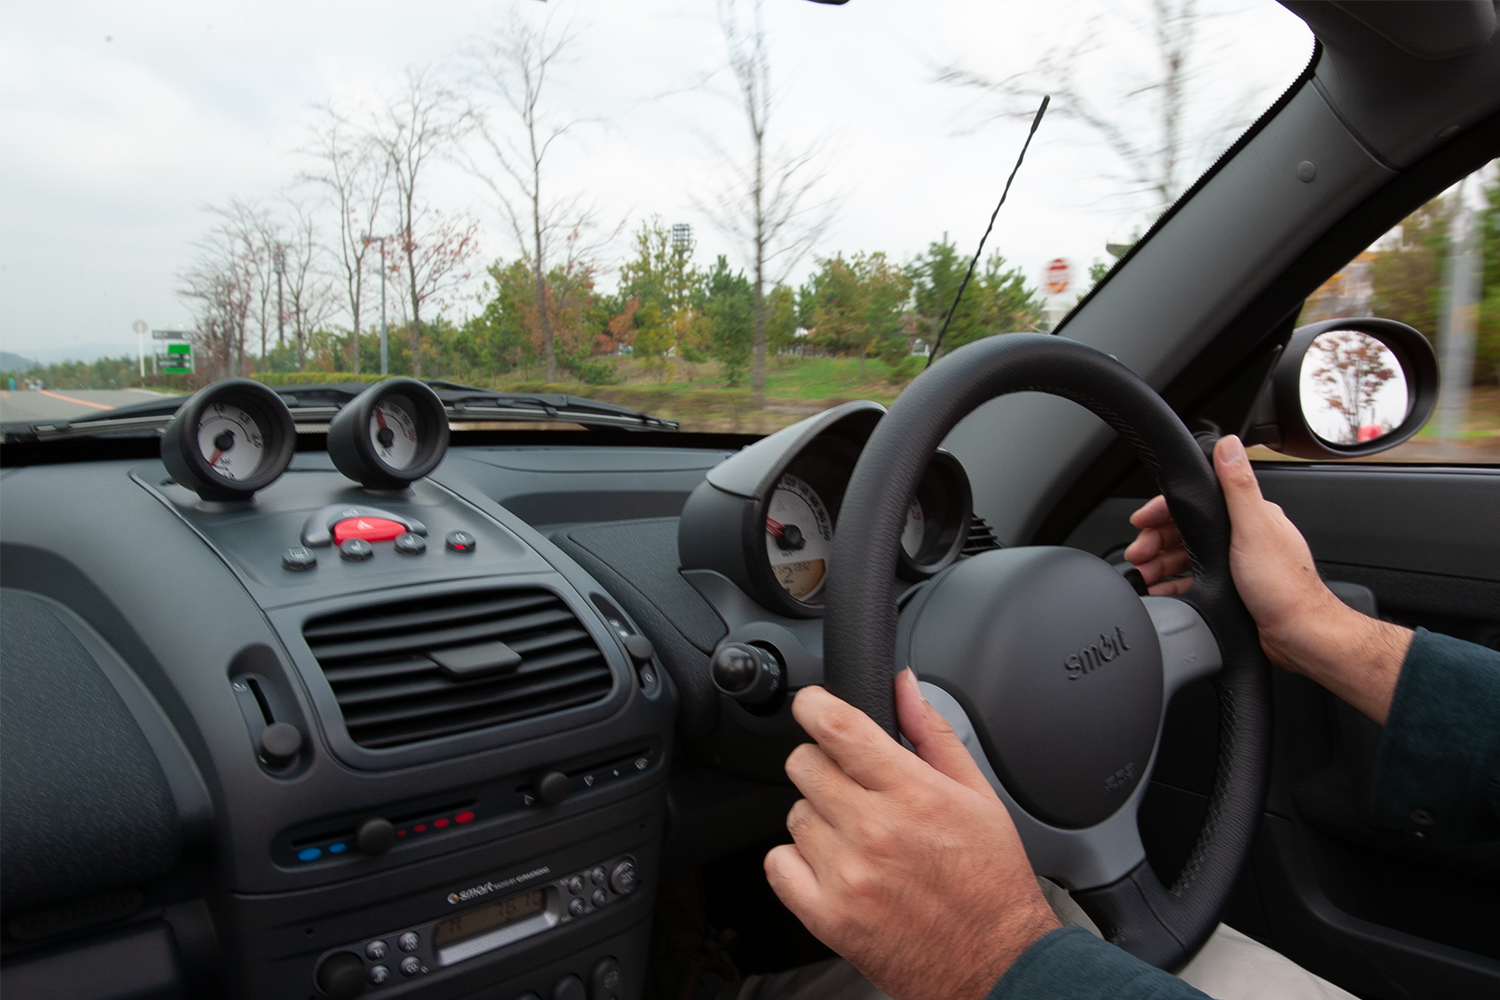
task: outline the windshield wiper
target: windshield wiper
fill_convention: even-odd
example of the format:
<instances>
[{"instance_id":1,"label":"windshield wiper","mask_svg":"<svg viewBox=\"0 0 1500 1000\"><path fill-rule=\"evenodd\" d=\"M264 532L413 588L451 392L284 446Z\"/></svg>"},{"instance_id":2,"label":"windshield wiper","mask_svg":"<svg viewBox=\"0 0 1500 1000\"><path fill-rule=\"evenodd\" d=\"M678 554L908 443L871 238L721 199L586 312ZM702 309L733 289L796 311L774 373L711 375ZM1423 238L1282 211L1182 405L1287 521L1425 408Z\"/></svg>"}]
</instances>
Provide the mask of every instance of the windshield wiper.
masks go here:
<instances>
[{"instance_id":1,"label":"windshield wiper","mask_svg":"<svg viewBox=\"0 0 1500 1000\"><path fill-rule=\"evenodd\" d=\"M498 392L441 380L427 380L444 405L451 423L527 422L532 423L571 423L593 428L613 428L637 431L677 431L680 423L610 403L569 395ZM6 443L154 434L166 425L188 396L163 398L66 420L0 423L0 435ZM308 428L328 424L342 407L370 386L364 383L332 383L319 385L275 387L288 406L297 425Z\"/></svg>"}]
</instances>

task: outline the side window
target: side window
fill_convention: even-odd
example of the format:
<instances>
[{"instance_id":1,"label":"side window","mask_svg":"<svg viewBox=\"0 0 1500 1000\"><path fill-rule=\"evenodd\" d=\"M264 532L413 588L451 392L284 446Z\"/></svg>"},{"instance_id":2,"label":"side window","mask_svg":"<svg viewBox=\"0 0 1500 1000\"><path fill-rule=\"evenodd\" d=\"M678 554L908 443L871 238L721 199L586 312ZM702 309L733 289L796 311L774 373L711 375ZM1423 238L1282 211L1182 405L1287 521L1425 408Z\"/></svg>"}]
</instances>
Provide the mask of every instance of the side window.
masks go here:
<instances>
[{"instance_id":1,"label":"side window","mask_svg":"<svg viewBox=\"0 0 1500 1000\"><path fill-rule=\"evenodd\" d=\"M1416 437L1366 461L1420 463L1500 464L1500 168L1500 160L1491 163L1425 204L1325 281L1304 303L1298 326L1335 318L1375 316L1397 320L1416 328L1432 342L1438 358L1441 386L1436 412ZM1404 419L1407 393L1399 368L1379 344L1354 332L1328 332L1317 338L1303 365L1303 401L1309 423L1321 437L1351 443L1376 438ZM1258 445L1251 456L1259 461L1296 461Z\"/></svg>"}]
</instances>

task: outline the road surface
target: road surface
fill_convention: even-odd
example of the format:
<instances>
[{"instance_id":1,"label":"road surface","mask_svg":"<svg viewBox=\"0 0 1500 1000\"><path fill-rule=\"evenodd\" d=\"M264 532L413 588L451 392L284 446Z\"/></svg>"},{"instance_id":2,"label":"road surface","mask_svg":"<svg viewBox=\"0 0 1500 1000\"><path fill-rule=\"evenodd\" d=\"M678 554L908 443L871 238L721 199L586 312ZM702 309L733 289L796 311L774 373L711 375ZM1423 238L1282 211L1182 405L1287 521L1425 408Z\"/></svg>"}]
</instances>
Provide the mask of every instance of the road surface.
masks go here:
<instances>
[{"instance_id":1,"label":"road surface","mask_svg":"<svg viewBox=\"0 0 1500 1000\"><path fill-rule=\"evenodd\" d=\"M0 388L0 422L26 422L64 420L101 413L121 407L162 398L160 394L142 390L77 390L7 391Z\"/></svg>"}]
</instances>

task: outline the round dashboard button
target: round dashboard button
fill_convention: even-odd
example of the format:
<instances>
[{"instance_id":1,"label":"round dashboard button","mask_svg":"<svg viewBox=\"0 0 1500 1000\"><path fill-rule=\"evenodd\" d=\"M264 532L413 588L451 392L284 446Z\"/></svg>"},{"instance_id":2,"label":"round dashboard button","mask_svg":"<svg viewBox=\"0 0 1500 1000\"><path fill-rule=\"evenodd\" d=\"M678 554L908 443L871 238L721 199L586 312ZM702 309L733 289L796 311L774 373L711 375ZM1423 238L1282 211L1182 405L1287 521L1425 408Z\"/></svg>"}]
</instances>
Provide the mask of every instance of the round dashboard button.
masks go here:
<instances>
[{"instance_id":1,"label":"round dashboard button","mask_svg":"<svg viewBox=\"0 0 1500 1000\"><path fill-rule=\"evenodd\" d=\"M414 932L409 931L402 934L398 940L398 946L402 952L410 952L416 950L419 945L420 940L418 935Z\"/></svg>"},{"instance_id":2,"label":"round dashboard button","mask_svg":"<svg viewBox=\"0 0 1500 1000\"><path fill-rule=\"evenodd\" d=\"M628 895L637 888L637 877L634 862L626 858L615 865L610 875L610 886L617 894Z\"/></svg>"},{"instance_id":3,"label":"round dashboard button","mask_svg":"<svg viewBox=\"0 0 1500 1000\"><path fill-rule=\"evenodd\" d=\"M593 868L590 872L590 877L595 885L603 885L607 877L606 869L601 865Z\"/></svg>"},{"instance_id":4,"label":"round dashboard button","mask_svg":"<svg viewBox=\"0 0 1500 1000\"><path fill-rule=\"evenodd\" d=\"M368 959L373 961L377 961L385 957L388 952L388 948L387 943L383 940L376 940L368 943L365 949L365 953Z\"/></svg>"},{"instance_id":5,"label":"round dashboard button","mask_svg":"<svg viewBox=\"0 0 1500 1000\"><path fill-rule=\"evenodd\" d=\"M574 917L578 917L584 914L586 907L585 901L579 897L573 897L568 904L569 913Z\"/></svg>"},{"instance_id":6,"label":"round dashboard button","mask_svg":"<svg viewBox=\"0 0 1500 1000\"><path fill-rule=\"evenodd\" d=\"M308 548L301 546L287 548L282 555L282 564L285 569L290 571L299 572L310 570L316 567L317 563L316 555Z\"/></svg>"},{"instance_id":7,"label":"round dashboard button","mask_svg":"<svg viewBox=\"0 0 1500 1000\"><path fill-rule=\"evenodd\" d=\"M587 1000L587 994L582 980L577 975L567 975L556 981L551 992L552 1000Z\"/></svg>"},{"instance_id":8,"label":"round dashboard button","mask_svg":"<svg viewBox=\"0 0 1500 1000\"><path fill-rule=\"evenodd\" d=\"M585 884L584 880L581 876L575 875L567 880L567 887L570 893L576 895L582 893L585 888Z\"/></svg>"},{"instance_id":9,"label":"round dashboard button","mask_svg":"<svg viewBox=\"0 0 1500 1000\"><path fill-rule=\"evenodd\" d=\"M346 540L339 545L340 554L343 559L349 561L362 561L370 559L374 553L373 546L367 541L357 538L351 538Z\"/></svg>"},{"instance_id":10,"label":"round dashboard button","mask_svg":"<svg viewBox=\"0 0 1500 1000\"><path fill-rule=\"evenodd\" d=\"M608 896L605 890L601 888L594 890L591 900L595 907L602 907L608 902Z\"/></svg>"},{"instance_id":11,"label":"round dashboard button","mask_svg":"<svg viewBox=\"0 0 1500 1000\"><path fill-rule=\"evenodd\" d=\"M395 538L394 547L396 552L407 555L418 555L424 553L426 548L426 541L422 536L412 532L407 532Z\"/></svg>"},{"instance_id":12,"label":"round dashboard button","mask_svg":"<svg viewBox=\"0 0 1500 1000\"><path fill-rule=\"evenodd\" d=\"M452 531L445 536L445 544L448 549L455 552L464 553L473 552L477 544L476 536L464 531Z\"/></svg>"},{"instance_id":13,"label":"round dashboard button","mask_svg":"<svg viewBox=\"0 0 1500 1000\"><path fill-rule=\"evenodd\" d=\"M403 975L408 976L412 976L418 973L421 969L421 964L419 959L415 956L408 956L401 961L400 965L400 969Z\"/></svg>"},{"instance_id":14,"label":"round dashboard button","mask_svg":"<svg viewBox=\"0 0 1500 1000\"><path fill-rule=\"evenodd\" d=\"M388 967L384 965L375 965L369 969L369 981L374 985L381 985L387 982L390 978L390 971Z\"/></svg>"}]
</instances>

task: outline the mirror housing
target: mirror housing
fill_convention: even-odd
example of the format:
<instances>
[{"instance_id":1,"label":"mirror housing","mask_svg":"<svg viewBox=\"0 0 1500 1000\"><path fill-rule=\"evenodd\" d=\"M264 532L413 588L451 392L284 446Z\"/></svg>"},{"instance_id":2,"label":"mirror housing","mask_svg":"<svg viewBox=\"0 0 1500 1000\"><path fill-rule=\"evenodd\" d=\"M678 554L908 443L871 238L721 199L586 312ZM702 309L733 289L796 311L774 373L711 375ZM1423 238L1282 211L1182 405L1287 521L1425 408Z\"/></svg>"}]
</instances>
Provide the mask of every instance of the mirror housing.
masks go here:
<instances>
[{"instance_id":1,"label":"mirror housing","mask_svg":"<svg viewBox=\"0 0 1500 1000\"><path fill-rule=\"evenodd\" d=\"M1439 381L1436 355L1428 339L1416 329L1401 322L1374 316L1328 320L1297 328L1262 387L1241 436L1247 446L1258 443L1288 456L1310 460L1356 458L1377 454L1399 445L1414 436L1431 416L1436 406ZM1314 432L1305 415L1302 372L1304 360L1318 336L1333 331L1357 331L1373 338L1389 349L1402 370L1407 396L1404 418L1386 433L1372 440L1349 444L1334 443Z\"/></svg>"}]
</instances>

